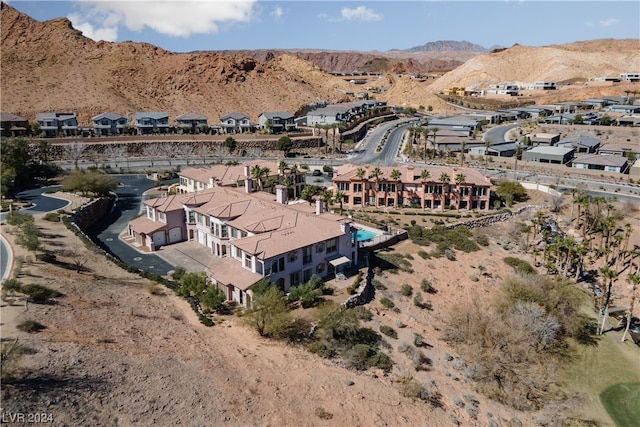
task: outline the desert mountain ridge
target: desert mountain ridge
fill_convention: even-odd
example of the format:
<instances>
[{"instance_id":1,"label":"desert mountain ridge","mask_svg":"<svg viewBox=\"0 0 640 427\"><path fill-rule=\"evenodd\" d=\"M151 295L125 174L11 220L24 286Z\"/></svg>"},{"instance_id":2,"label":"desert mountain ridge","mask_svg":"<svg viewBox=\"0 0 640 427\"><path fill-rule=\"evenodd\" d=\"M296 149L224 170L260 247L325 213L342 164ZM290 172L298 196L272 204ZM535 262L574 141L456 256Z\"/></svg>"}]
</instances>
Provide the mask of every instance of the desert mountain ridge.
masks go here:
<instances>
[{"instance_id":1,"label":"desert mountain ridge","mask_svg":"<svg viewBox=\"0 0 640 427\"><path fill-rule=\"evenodd\" d=\"M301 57L294 51L259 51L261 56L249 56L248 51L228 52L212 51L184 53L173 53L147 43L130 42L96 42L84 36L65 17L42 22L35 20L4 3L0 3L1 34L2 94L0 109L34 119L37 112L52 111L72 111L77 113L81 125L88 125L92 116L109 110L131 117L135 111L167 111L171 120L186 111L195 111L208 117L210 123L216 123L222 115L235 111L247 113L254 122L262 111L298 111L303 105L320 101L343 101L348 92L366 91L367 85L353 85L348 78L327 74L320 65L320 61L341 63L340 67L353 68L360 66L322 51L307 52ZM372 68L385 69L383 78L373 77L367 84L386 90L371 95L392 105L409 106L432 106L435 113L445 113L453 110L435 94L450 86L486 85L500 81L568 80L637 71L640 40L594 40L559 46L531 47L517 45L503 50L486 53L460 51L453 54L470 55L463 64L436 80L413 79L405 72L410 68L394 58L423 54L444 58L452 52L387 52L387 59L370 52L355 52ZM600 88L585 92L585 96L599 96L608 89ZM625 89L615 88L616 94Z\"/></svg>"}]
</instances>

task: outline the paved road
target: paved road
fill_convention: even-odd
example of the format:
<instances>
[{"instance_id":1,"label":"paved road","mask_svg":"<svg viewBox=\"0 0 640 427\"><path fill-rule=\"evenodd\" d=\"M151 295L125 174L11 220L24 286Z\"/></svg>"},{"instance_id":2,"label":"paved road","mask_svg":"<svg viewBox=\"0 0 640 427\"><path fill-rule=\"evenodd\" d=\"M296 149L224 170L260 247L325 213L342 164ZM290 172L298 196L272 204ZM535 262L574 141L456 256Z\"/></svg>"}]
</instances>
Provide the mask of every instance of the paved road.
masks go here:
<instances>
[{"instance_id":1,"label":"paved road","mask_svg":"<svg viewBox=\"0 0 640 427\"><path fill-rule=\"evenodd\" d=\"M115 192L118 198L113 210L87 231L87 235L106 251L117 257L127 264L135 266L143 270L162 275L175 268L155 254L141 253L122 241L118 237L122 231L126 229L127 223L140 213L142 193L153 187L153 181L149 180L143 175L119 175L118 178L122 184Z\"/></svg>"},{"instance_id":2,"label":"paved road","mask_svg":"<svg viewBox=\"0 0 640 427\"><path fill-rule=\"evenodd\" d=\"M12 261L12 258L8 242L3 238L5 237L0 236L0 280L4 281L4 280L8 278L9 274L9 265Z\"/></svg>"},{"instance_id":3,"label":"paved road","mask_svg":"<svg viewBox=\"0 0 640 427\"><path fill-rule=\"evenodd\" d=\"M491 140L495 144L501 143L510 140L505 137L510 130L522 125L521 124L513 124L497 126L488 130L483 137L483 141Z\"/></svg>"}]
</instances>

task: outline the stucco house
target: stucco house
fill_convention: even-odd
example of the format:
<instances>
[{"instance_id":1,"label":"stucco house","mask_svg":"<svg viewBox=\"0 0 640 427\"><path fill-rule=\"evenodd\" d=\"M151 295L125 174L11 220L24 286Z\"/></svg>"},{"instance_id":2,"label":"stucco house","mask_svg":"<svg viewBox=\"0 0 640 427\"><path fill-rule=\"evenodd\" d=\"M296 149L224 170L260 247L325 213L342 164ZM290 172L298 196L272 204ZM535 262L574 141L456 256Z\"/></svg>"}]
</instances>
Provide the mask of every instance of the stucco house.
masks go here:
<instances>
[{"instance_id":1,"label":"stucco house","mask_svg":"<svg viewBox=\"0 0 640 427\"><path fill-rule=\"evenodd\" d=\"M259 188L254 172L256 167L265 172L261 177L262 183L270 181L287 187L289 197L298 198L306 184L305 179L306 171L290 165L281 171L278 163L270 161L255 161L236 165L216 165L206 168L188 168L178 172L179 180L178 193L188 193L205 190L216 186L237 187L244 187L246 179L251 178L254 191Z\"/></svg>"},{"instance_id":2,"label":"stucco house","mask_svg":"<svg viewBox=\"0 0 640 427\"><path fill-rule=\"evenodd\" d=\"M220 117L220 127L224 133L241 133L248 132L254 129L254 126L250 122L250 118L245 114L237 112L232 112Z\"/></svg>"},{"instance_id":3,"label":"stucco house","mask_svg":"<svg viewBox=\"0 0 640 427\"><path fill-rule=\"evenodd\" d=\"M588 154L590 155L577 156L572 162L572 167L578 169L600 170L604 171L622 173L626 173L629 167L628 160L625 156L606 155Z\"/></svg>"},{"instance_id":4,"label":"stucco house","mask_svg":"<svg viewBox=\"0 0 640 427\"><path fill-rule=\"evenodd\" d=\"M155 133L168 133L169 129L169 114L166 112L136 112L135 114L136 130L139 135L145 135Z\"/></svg>"},{"instance_id":5,"label":"stucco house","mask_svg":"<svg viewBox=\"0 0 640 427\"><path fill-rule=\"evenodd\" d=\"M126 117L116 113L106 112L92 117L93 128L96 135L103 136L123 134L126 127L128 127L128 120Z\"/></svg>"},{"instance_id":6,"label":"stucco house","mask_svg":"<svg viewBox=\"0 0 640 427\"><path fill-rule=\"evenodd\" d=\"M25 136L29 134L30 130L28 118L16 115L12 113L0 113L0 131L2 137L10 137Z\"/></svg>"},{"instance_id":7,"label":"stucco house","mask_svg":"<svg viewBox=\"0 0 640 427\"><path fill-rule=\"evenodd\" d=\"M411 165L404 165L396 167L364 167L347 164L341 166L333 173L333 188L343 194L342 201L343 205L349 207L358 207L369 205L380 207L419 207L423 209L442 210L446 208L488 210L491 184L488 179L475 169L447 167L415 167Z\"/></svg>"},{"instance_id":8,"label":"stucco house","mask_svg":"<svg viewBox=\"0 0 640 427\"><path fill-rule=\"evenodd\" d=\"M37 113L36 119L40 127L40 130L44 137L71 136L76 135L78 131L77 113L69 112L46 112L44 113Z\"/></svg>"},{"instance_id":9,"label":"stucco house","mask_svg":"<svg viewBox=\"0 0 640 427\"><path fill-rule=\"evenodd\" d=\"M574 137L565 139L555 143L555 146L562 147L573 147L577 153L596 153L600 145L600 141L598 139L588 136L581 135Z\"/></svg>"},{"instance_id":10,"label":"stucco house","mask_svg":"<svg viewBox=\"0 0 640 427\"><path fill-rule=\"evenodd\" d=\"M128 223L128 232L129 236L134 237L135 245L146 247L151 251L155 251L162 246L186 240L186 226L184 218L184 212L183 203L180 196L172 196L168 197L164 197L148 199L143 202L143 214Z\"/></svg>"},{"instance_id":11,"label":"stucco house","mask_svg":"<svg viewBox=\"0 0 640 427\"><path fill-rule=\"evenodd\" d=\"M194 112L187 112L176 117L176 127L179 133L209 133L209 127L207 121L207 117L198 113Z\"/></svg>"},{"instance_id":12,"label":"stucco house","mask_svg":"<svg viewBox=\"0 0 640 427\"><path fill-rule=\"evenodd\" d=\"M269 130L269 133L275 133L288 132L296 129L297 126L293 114L285 112L263 112L258 117L258 124L259 128Z\"/></svg>"},{"instance_id":13,"label":"stucco house","mask_svg":"<svg viewBox=\"0 0 640 427\"><path fill-rule=\"evenodd\" d=\"M567 164L574 156L575 150L571 147L540 146L538 146L525 151L522 155L522 160L525 161L554 164Z\"/></svg>"},{"instance_id":14,"label":"stucco house","mask_svg":"<svg viewBox=\"0 0 640 427\"><path fill-rule=\"evenodd\" d=\"M231 300L243 306L250 306L253 296L250 287L263 278L267 278L284 291L308 281L313 274L324 278L358 261L357 231L350 219L324 211L322 200L317 200L315 206L307 203L288 204L284 187L279 186L275 196L262 192L252 192L249 179L244 188L216 187L195 193L173 195L160 200L146 200L147 215L129 222L129 234L137 236L143 233L146 237L135 242L152 243L155 249L158 245L153 241L156 235L162 240L161 232L177 228L178 210L183 225L187 231L185 239L197 242L211 251L211 256L220 258L219 263L207 273L212 282ZM173 228L163 222L159 212L175 212Z\"/></svg>"}]
</instances>

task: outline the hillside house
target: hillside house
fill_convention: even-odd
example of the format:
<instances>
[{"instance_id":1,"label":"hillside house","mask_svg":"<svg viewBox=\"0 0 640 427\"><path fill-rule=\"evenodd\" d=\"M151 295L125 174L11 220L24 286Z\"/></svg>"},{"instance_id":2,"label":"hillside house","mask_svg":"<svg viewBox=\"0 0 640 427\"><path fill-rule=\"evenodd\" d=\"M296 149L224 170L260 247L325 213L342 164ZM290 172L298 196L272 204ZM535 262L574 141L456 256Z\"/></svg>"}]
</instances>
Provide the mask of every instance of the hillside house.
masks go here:
<instances>
[{"instance_id":1,"label":"hillside house","mask_svg":"<svg viewBox=\"0 0 640 427\"><path fill-rule=\"evenodd\" d=\"M237 112L232 112L220 117L220 127L223 133L240 133L249 132L253 130L255 126L250 123L250 118L245 114Z\"/></svg>"},{"instance_id":2,"label":"hillside house","mask_svg":"<svg viewBox=\"0 0 640 427\"><path fill-rule=\"evenodd\" d=\"M570 147L574 148L576 153L596 153L600 145L600 141L596 138L580 135L575 137L569 138L555 143L555 146L562 147Z\"/></svg>"},{"instance_id":3,"label":"hillside house","mask_svg":"<svg viewBox=\"0 0 640 427\"><path fill-rule=\"evenodd\" d=\"M159 134L169 133L169 114L166 112L135 112L135 126L138 135Z\"/></svg>"},{"instance_id":4,"label":"hillside house","mask_svg":"<svg viewBox=\"0 0 640 427\"><path fill-rule=\"evenodd\" d=\"M209 133L209 127L207 121L207 117L198 113L194 112L187 112L176 117L176 128L179 133L187 133L191 134L202 133Z\"/></svg>"},{"instance_id":5,"label":"hillside house","mask_svg":"<svg viewBox=\"0 0 640 427\"><path fill-rule=\"evenodd\" d=\"M0 113L0 132L2 137L10 137L27 136L30 132L30 128L28 118L20 116L10 113Z\"/></svg>"},{"instance_id":6,"label":"hillside house","mask_svg":"<svg viewBox=\"0 0 640 427\"><path fill-rule=\"evenodd\" d=\"M380 207L419 207L423 209L442 210L446 208L459 209L475 209L485 211L489 209L490 183L486 177L474 169L467 168L435 167L423 168L406 165L395 167L363 167L347 164L339 167L333 178L333 189L343 193L342 203L349 207L375 206Z\"/></svg>"},{"instance_id":7,"label":"hillside house","mask_svg":"<svg viewBox=\"0 0 640 427\"><path fill-rule=\"evenodd\" d=\"M629 166L627 158L623 156L590 154L592 155L577 156L573 161L571 166L574 168L581 169L598 170L612 172L623 173L627 172Z\"/></svg>"},{"instance_id":8,"label":"hillside house","mask_svg":"<svg viewBox=\"0 0 640 427\"><path fill-rule=\"evenodd\" d=\"M522 160L532 162L555 164L566 164L573 158L575 150L571 147L540 146L538 146L525 151L522 155Z\"/></svg>"},{"instance_id":9,"label":"hillside house","mask_svg":"<svg viewBox=\"0 0 640 427\"><path fill-rule=\"evenodd\" d=\"M40 127L40 130L44 137L73 136L77 134L78 130L78 122L76 113L70 112L47 112L43 113L37 113L36 119Z\"/></svg>"},{"instance_id":10,"label":"hillside house","mask_svg":"<svg viewBox=\"0 0 640 427\"><path fill-rule=\"evenodd\" d=\"M630 158L640 159L640 143L636 142L628 142L626 143L618 143L607 144L599 148L598 153L602 155L624 156Z\"/></svg>"},{"instance_id":11,"label":"hillside house","mask_svg":"<svg viewBox=\"0 0 640 427\"><path fill-rule=\"evenodd\" d=\"M136 246L142 246L154 251L165 245L180 242L186 240L186 225L184 219L184 210L181 198L172 196L148 199L143 202L143 214L128 223L128 234L134 238Z\"/></svg>"},{"instance_id":12,"label":"hillside house","mask_svg":"<svg viewBox=\"0 0 640 427\"><path fill-rule=\"evenodd\" d=\"M314 206L307 203L287 204L284 188L280 186L275 196L262 192L251 192L250 186L243 188L217 187L200 192L170 196L161 201L148 200L144 202L151 214L137 219L129 223L129 233L137 238L144 226L155 235L162 231L153 228L164 225L151 223L162 223L160 216L152 217L157 207L164 206L172 212L178 212L177 206L181 205L182 224L186 227L188 240L197 242L211 251L211 255L222 259L215 269L206 271L212 282L231 300L243 306L250 306L253 296L250 287L263 278L267 278L286 293L290 288L308 281L314 273L324 278L358 262L357 231L350 219L324 211L323 202L319 199ZM149 237L139 241L149 242Z\"/></svg>"},{"instance_id":13,"label":"hillside house","mask_svg":"<svg viewBox=\"0 0 640 427\"><path fill-rule=\"evenodd\" d=\"M267 129L271 133L289 132L295 130L297 126L293 114L285 112L263 112L258 117L258 125L260 129Z\"/></svg>"},{"instance_id":14,"label":"hillside house","mask_svg":"<svg viewBox=\"0 0 640 427\"><path fill-rule=\"evenodd\" d=\"M534 133L526 135L528 138L531 144L536 145L542 144L553 145L560 141L560 133Z\"/></svg>"},{"instance_id":15,"label":"hillside house","mask_svg":"<svg viewBox=\"0 0 640 427\"><path fill-rule=\"evenodd\" d=\"M128 128L128 119L122 115L110 112L106 112L92 117L92 124L95 135L100 136L119 135L124 133L126 128Z\"/></svg>"}]
</instances>

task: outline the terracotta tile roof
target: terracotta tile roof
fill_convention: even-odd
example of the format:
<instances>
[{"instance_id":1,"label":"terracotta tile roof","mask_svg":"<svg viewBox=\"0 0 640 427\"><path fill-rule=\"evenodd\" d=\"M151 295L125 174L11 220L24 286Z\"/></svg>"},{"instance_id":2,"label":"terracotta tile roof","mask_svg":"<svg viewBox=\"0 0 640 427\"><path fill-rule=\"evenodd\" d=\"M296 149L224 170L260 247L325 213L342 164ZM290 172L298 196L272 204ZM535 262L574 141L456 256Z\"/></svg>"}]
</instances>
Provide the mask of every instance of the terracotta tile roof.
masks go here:
<instances>
[{"instance_id":1,"label":"terracotta tile roof","mask_svg":"<svg viewBox=\"0 0 640 427\"><path fill-rule=\"evenodd\" d=\"M167 228L167 223L153 221L149 219L145 216L141 216L136 218L128 223L131 229L137 233L142 234L148 235L153 233Z\"/></svg>"},{"instance_id":2,"label":"terracotta tile roof","mask_svg":"<svg viewBox=\"0 0 640 427\"><path fill-rule=\"evenodd\" d=\"M145 200L144 203L145 205L150 206L161 212L167 212L179 210L183 210L183 203L182 201L183 195L174 195L166 197L161 197L150 199Z\"/></svg>"},{"instance_id":3,"label":"terracotta tile roof","mask_svg":"<svg viewBox=\"0 0 640 427\"><path fill-rule=\"evenodd\" d=\"M211 177L218 185L225 186L232 186L237 184L246 178L245 171L245 166L249 166L250 170L256 165L270 170L269 175L276 175L278 172L278 163L270 161L255 161L243 163L236 165L217 165L207 168L188 168L180 172L178 176L189 178L199 182L209 183Z\"/></svg>"},{"instance_id":4,"label":"terracotta tile roof","mask_svg":"<svg viewBox=\"0 0 640 427\"><path fill-rule=\"evenodd\" d=\"M241 263L234 259L230 258L225 258L212 269L211 270L211 275L219 285L231 285L244 291L245 291L258 281L262 279L261 275L252 272L242 267Z\"/></svg>"}]
</instances>

